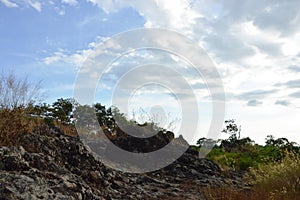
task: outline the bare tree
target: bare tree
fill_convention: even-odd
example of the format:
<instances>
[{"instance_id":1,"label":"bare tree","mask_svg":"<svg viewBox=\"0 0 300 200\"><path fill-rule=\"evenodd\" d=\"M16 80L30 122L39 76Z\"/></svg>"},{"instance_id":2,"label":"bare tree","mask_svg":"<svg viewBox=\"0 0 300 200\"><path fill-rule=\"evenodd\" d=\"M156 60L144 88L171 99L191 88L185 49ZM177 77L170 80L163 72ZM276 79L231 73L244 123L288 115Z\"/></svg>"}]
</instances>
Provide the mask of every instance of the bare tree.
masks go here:
<instances>
[{"instance_id":1,"label":"bare tree","mask_svg":"<svg viewBox=\"0 0 300 200\"><path fill-rule=\"evenodd\" d=\"M2 72L0 75L0 109L13 109L18 107L23 106L27 107L28 105L36 103L41 100L42 100L42 96L40 92L40 87L41 83L39 82L36 84L32 84L28 81L27 77L21 78L17 77L12 71L8 73Z\"/></svg>"}]
</instances>

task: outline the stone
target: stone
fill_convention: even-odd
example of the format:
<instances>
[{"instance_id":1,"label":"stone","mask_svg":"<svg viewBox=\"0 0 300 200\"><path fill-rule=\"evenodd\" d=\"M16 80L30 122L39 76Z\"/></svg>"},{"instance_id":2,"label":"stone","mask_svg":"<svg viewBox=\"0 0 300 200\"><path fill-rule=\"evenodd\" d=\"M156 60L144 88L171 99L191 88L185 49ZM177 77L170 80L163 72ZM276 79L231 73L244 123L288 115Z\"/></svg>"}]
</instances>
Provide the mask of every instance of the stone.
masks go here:
<instances>
[{"instance_id":1,"label":"stone","mask_svg":"<svg viewBox=\"0 0 300 200\"><path fill-rule=\"evenodd\" d=\"M194 150L189 149L176 161L170 165L162 169L152 172L141 174L129 174L114 170L106 166L96 159L90 149L85 146L78 137L67 136L58 128L46 126L42 126L37 130L30 134L22 135L20 139L20 146L16 147L0 147L0 199L102 199L162 199L166 198L187 199L204 199L199 193L199 187L214 185L214 186L235 183L235 185L243 186L241 175L232 173L229 179L215 163L209 160L200 158ZM171 132L166 135L161 133L148 140L144 141L141 146L137 144L138 140L132 140L125 135L122 135L122 139L116 137L114 142L122 148L139 151L147 151L153 149L152 142L156 143L156 147L161 147L168 143L173 137ZM185 144L184 138L175 138L177 145Z\"/></svg>"}]
</instances>

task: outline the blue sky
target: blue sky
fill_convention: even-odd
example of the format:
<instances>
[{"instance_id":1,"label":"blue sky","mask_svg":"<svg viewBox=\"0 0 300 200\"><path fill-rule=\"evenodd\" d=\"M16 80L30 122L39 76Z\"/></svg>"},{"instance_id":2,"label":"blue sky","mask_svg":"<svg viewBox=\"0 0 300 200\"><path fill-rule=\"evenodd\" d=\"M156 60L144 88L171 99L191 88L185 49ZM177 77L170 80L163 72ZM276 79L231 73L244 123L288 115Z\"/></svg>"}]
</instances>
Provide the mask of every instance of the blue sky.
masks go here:
<instances>
[{"instance_id":1,"label":"blue sky","mask_svg":"<svg viewBox=\"0 0 300 200\"><path fill-rule=\"evenodd\" d=\"M86 2L78 3L74 6L58 1L54 1L46 5L40 4L40 10L31 6L25 1L19 4L16 0L17 7L10 8L4 3L0 4L0 16L1 14L0 25L1 30L0 35L1 50L0 48L1 60L1 68L12 69L21 76L26 75L30 75L31 80L37 81L42 80L49 102L53 101L60 96L68 97L72 96L71 88L76 74L76 67L73 63L69 64L65 63L54 63L51 65L45 65L44 59L52 55L56 52L62 52L67 55L71 55L76 52L86 48L90 43L95 41L97 37L108 37L126 29L130 29L143 26L144 21L137 12L129 8L122 9L122 11L112 14L108 14L91 3Z\"/></svg>"},{"instance_id":2,"label":"blue sky","mask_svg":"<svg viewBox=\"0 0 300 200\"><path fill-rule=\"evenodd\" d=\"M222 78L226 96L226 118L234 118L242 127L242 136L249 136L262 144L267 134L272 134L279 138L283 136L300 143L300 127L298 122L300 118L300 29L300 2L296 0L286 1L251 0L237 1L232 0L222 1L214 0L210 1L176 0L172 1L154 0L143 1L131 0L126 1L116 0L88 0L84 1L68 0L43 1L33 0L0 0L0 68L6 70L14 70L18 76L29 75L31 81L42 81L43 89L47 97L46 101L51 102L60 97L72 97L74 85L79 70L87 57L95 52L101 43L119 33L137 28L164 28L178 32L194 41L206 51L216 66ZM109 104L113 86L123 70L137 64L154 62L174 66L188 79L198 97L199 106L202 110L199 137L204 136L212 115L205 81L198 77L192 77L190 71L181 69L192 68L187 63L180 59L155 51L137 51L126 57L116 62L101 84L97 94L103 103ZM131 95L137 99L130 99L136 104L141 94L153 94L149 101L159 104L176 117L180 117L180 111L172 112L173 108L168 106L177 104L175 100L172 104L165 96L166 92L163 88L152 90L143 90ZM146 101L143 96L140 100L140 105L144 105ZM158 96L160 90L164 95Z\"/></svg>"}]
</instances>

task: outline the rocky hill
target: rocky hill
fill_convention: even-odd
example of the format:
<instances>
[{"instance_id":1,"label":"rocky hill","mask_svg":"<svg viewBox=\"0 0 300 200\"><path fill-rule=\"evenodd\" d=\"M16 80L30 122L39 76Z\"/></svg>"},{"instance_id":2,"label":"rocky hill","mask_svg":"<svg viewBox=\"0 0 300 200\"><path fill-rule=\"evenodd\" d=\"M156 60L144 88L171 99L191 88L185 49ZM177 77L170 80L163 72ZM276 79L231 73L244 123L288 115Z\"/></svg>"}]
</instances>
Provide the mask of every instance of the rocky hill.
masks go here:
<instances>
[{"instance_id":1,"label":"rocky hill","mask_svg":"<svg viewBox=\"0 0 300 200\"><path fill-rule=\"evenodd\" d=\"M20 136L17 147L0 147L0 199L84 199L206 199L203 190L209 186L221 186L232 185L237 188L243 188L243 182L240 174L226 174L212 161L205 159L200 159L195 151L188 149L177 161L162 169L152 172L140 174L124 173L107 167L96 159L90 149L85 147L79 138L66 135L58 128L46 126L41 130ZM129 138L123 137L121 140L115 139L114 143L125 149L129 149L136 144ZM161 136L165 138L156 138L160 141L168 142L169 137Z\"/></svg>"}]
</instances>

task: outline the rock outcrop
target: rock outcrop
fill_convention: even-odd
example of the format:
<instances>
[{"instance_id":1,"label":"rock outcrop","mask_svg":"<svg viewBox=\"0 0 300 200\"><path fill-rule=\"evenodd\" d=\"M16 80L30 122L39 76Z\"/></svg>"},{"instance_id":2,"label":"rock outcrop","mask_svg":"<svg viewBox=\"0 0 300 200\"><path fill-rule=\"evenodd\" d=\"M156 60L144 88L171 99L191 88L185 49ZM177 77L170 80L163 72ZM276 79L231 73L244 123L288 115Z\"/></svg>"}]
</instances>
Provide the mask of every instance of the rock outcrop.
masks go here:
<instances>
[{"instance_id":1,"label":"rock outcrop","mask_svg":"<svg viewBox=\"0 0 300 200\"><path fill-rule=\"evenodd\" d=\"M206 199L199 189L210 185L219 186L233 183L237 185L243 184L240 177L228 179L214 162L206 159L200 159L195 151L189 149L176 161L170 165L162 169L152 172L140 174L133 174L120 172L107 167L96 159L91 151L85 147L79 138L65 135L58 128L52 127L44 127L30 134L22 135L19 139L19 146L13 147L0 147L0 199L83 199ZM122 141L114 141L120 146L126 147L129 143L134 146L134 141L126 141L126 138L122 138ZM167 139L164 135L162 141L164 144Z\"/></svg>"}]
</instances>

